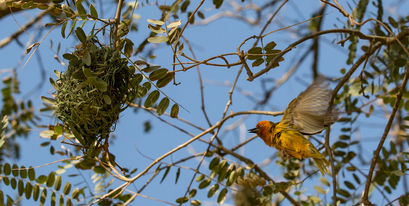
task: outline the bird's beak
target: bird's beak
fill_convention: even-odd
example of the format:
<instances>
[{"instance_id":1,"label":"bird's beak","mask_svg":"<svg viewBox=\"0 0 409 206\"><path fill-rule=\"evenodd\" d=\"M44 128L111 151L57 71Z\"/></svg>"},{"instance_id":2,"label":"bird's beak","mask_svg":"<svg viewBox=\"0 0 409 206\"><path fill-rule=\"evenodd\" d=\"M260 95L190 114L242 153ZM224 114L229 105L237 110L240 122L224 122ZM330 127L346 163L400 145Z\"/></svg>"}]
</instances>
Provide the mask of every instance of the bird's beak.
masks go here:
<instances>
[{"instance_id":1,"label":"bird's beak","mask_svg":"<svg viewBox=\"0 0 409 206\"><path fill-rule=\"evenodd\" d=\"M259 130L259 128L251 128L253 129L249 129L248 132L251 133L257 133Z\"/></svg>"}]
</instances>

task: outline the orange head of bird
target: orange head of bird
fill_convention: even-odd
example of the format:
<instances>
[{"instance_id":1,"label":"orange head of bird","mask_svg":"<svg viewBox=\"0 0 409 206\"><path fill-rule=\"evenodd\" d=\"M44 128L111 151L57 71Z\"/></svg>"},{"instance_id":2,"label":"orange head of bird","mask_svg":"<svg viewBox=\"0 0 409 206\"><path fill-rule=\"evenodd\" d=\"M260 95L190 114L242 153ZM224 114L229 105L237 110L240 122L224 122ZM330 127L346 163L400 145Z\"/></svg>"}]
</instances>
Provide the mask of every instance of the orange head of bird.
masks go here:
<instances>
[{"instance_id":1,"label":"orange head of bird","mask_svg":"<svg viewBox=\"0 0 409 206\"><path fill-rule=\"evenodd\" d=\"M265 141L266 141L270 133L271 136L273 131L276 125L276 124L270 121L267 121L263 120L265 121L260 121L256 126L255 128L247 130L251 133L255 133L261 138Z\"/></svg>"}]
</instances>

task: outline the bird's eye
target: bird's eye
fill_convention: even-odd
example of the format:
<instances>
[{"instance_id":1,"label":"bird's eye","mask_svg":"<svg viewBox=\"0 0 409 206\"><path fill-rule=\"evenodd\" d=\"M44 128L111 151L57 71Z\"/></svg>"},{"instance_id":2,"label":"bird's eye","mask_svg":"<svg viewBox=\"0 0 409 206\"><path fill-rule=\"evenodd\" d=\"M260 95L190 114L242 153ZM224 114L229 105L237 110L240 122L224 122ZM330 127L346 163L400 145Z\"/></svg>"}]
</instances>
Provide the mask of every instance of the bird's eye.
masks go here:
<instances>
[{"instance_id":1,"label":"bird's eye","mask_svg":"<svg viewBox=\"0 0 409 206\"><path fill-rule=\"evenodd\" d=\"M260 125L259 128L263 127L263 125Z\"/></svg>"}]
</instances>

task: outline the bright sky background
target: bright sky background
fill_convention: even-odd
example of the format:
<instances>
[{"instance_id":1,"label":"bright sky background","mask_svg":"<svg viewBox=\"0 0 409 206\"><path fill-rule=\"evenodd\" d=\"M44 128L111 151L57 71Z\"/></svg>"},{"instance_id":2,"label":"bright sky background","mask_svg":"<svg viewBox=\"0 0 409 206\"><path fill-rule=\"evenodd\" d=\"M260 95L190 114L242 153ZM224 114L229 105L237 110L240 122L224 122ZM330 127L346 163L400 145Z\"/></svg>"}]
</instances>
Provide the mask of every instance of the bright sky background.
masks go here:
<instances>
[{"instance_id":1,"label":"bright sky background","mask_svg":"<svg viewBox=\"0 0 409 206\"><path fill-rule=\"evenodd\" d=\"M115 132L116 137L110 147L110 152L116 155L116 160L119 165L131 170L137 167L139 172L152 162L147 157L154 159L192 138L191 137L164 123L145 111L129 108L121 116ZM21 93L18 97L33 100L37 115L41 115L41 124L54 124L55 120L44 114L38 112L42 104L40 96L51 96L52 88L48 81L49 77L56 79L53 70L63 71L67 69L55 60L57 44L61 42L61 50L57 57L62 60L62 53L72 51L77 42L71 35L68 39L62 39L59 27L48 35L23 70L22 68L32 53L24 56L25 48L32 43L27 34L20 35L19 40L25 47L20 47L15 41L0 50L1 69L16 68L21 85ZM225 53L236 52L237 47L245 38L259 34L262 27L249 26L241 21L227 17L216 20L205 26L199 25L189 25L183 34L191 43L198 61ZM240 67L227 68L206 66L201 65L200 69L203 80L206 111L212 124L219 122L228 100L228 93ZM176 73L176 81L182 83L177 86L169 85L162 90L190 112L180 109L179 117L207 130L208 126L201 110L200 88L197 70L194 68L185 72ZM244 70L240 76L233 97L233 103L229 109L234 112L252 110L256 104L248 98L253 97L258 100L262 99L261 81L279 78L293 66L293 58L300 54L312 44L308 40L286 55L278 67L252 82L248 82ZM281 111L285 109L286 105L310 84L312 80L311 66L312 55L310 55L293 76L274 93L267 107L260 110ZM191 170L182 170L178 185L174 184L177 168L172 168L163 183L159 185L163 172L141 194L169 202L175 203L175 199L184 195L193 174ZM330 77L341 77L340 68L349 68L345 63L348 52L347 45L343 48L331 42L340 40L333 33L322 37L319 71ZM32 133L25 139L21 138L21 159L16 164L27 166L40 166L62 159L58 154L51 156L48 147L39 149L39 145L47 140L39 137L40 128L33 127ZM265 33L309 19L312 13L320 9L320 2L316 0L305 0L301 1L290 1L280 12L267 29ZM251 137L247 130L254 127L259 120L279 121L281 117L251 115L241 122L243 116L235 117L224 124L221 133L234 124L240 125L222 136L224 145L230 148ZM368 160L372 155L372 151L381 135L386 122L382 115L377 115L381 118L374 117L370 119L360 118L370 129L364 125L360 128L360 135L353 138L368 139L368 147L361 151ZM139 32L130 32L128 37L137 45L149 35L146 19L157 19L161 16L153 6L143 6L134 11L141 18L137 20ZM255 139L239 151L258 165L275 154L275 150L266 146L260 139ZM299 38L294 32L280 31L266 37L264 43L274 41L278 44L276 48L283 50L286 46ZM171 70L172 57L170 47L161 43L155 51L156 59L151 62ZM208 146L203 143L196 141L185 149L179 151L163 161L169 163L205 150ZM332 8L327 8L323 29L334 28L334 24L341 28L345 18ZM19 28L13 17L9 16L0 20L0 39L4 39ZM231 9L227 0L220 10L213 9L212 1L206 1L201 10L206 17ZM396 4L393 0L390 6L386 7L385 17L395 13L407 13L409 6L408 2ZM274 162L263 168L275 181L284 181L281 169ZM90 173L69 168L63 176L63 183L69 180L74 185L81 182L80 178L67 178L66 175L82 173L91 185ZM216 201L217 195L210 199L206 197L208 188L199 191L195 199L201 200L204 205L217 205ZM21 12L14 16L21 26L36 14L37 10ZM181 127L196 136L200 131L181 122L163 115L163 119ZM138 197L131 205L168 205L143 197ZM57 170L61 162L36 169L36 175L47 174L51 170ZM304 187L309 189L304 195L317 194L311 185L320 185L317 177L313 182L306 182ZM105 8L104 18L113 18L116 6L109 4ZM128 188L133 191L142 186L150 176L150 173ZM38 41L49 31L48 27L39 34L30 29L28 33ZM332 135L332 142L336 141L341 123L336 123ZM211 159L206 158L199 171L209 174L207 167ZM194 159L181 165L196 168L199 159ZM143 132L145 120L152 124L152 130L148 133ZM51 20L47 18L33 27L42 27ZM246 12L246 18L255 18L255 12ZM47 81L39 90L31 90L43 81ZM333 190L329 189L329 195L319 197L329 201ZM278 5L273 9L262 14L269 17L276 9ZM248 50L254 41L249 41L242 49ZM308 22L289 29L290 30L308 26ZM186 22L186 13L180 16L183 26ZM198 1L191 1L190 10L196 7ZM57 150L61 145L57 140L52 143ZM238 57L229 58L229 62L236 62ZM349 172L346 177L340 176L341 180L351 178ZM8 77L9 73L1 73L1 78ZM45 79L40 78L42 69L45 73ZM185 54L192 56L185 45ZM115 179L114 186L123 184ZM203 139L208 140L212 137L206 134ZM264 67L253 68L254 73ZM232 205L230 199L223 205ZM40 69L39 59L45 68ZM367 27L361 30L369 34ZM75 187L85 187L84 183ZM327 175L327 180L332 181L331 177ZM193 188L199 185L194 181ZM317 138L323 140L321 133ZM200 19L196 18L196 23L200 23ZM51 49L50 39L54 43ZM397 197L392 194L390 200ZM237 0L238 6L243 4ZM363 53L359 50L357 56Z\"/></svg>"}]
</instances>

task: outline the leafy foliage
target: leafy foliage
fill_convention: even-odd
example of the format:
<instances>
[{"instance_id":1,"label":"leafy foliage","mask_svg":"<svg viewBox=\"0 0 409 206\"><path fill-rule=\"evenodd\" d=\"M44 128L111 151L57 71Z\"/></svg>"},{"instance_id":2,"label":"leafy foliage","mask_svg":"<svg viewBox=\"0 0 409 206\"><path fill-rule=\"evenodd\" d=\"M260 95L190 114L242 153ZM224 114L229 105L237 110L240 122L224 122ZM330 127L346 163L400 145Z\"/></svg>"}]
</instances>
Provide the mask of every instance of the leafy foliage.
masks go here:
<instances>
[{"instance_id":1,"label":"leafy foliage","mask_svg":"<svg viewBox=\"0 0 409 206\"><path fill-rule=\"evenodd\" d=\"M1 166L1 176L4 186L13 188L13 189L18 191L18 195L27 199L32 199L37 202L38 200L40 205L55 204L57 196L60 205L72 205L81 201L83 199L79 196L84 194L84 188L71 190L71 182L65 182L63 188L62 186L63 182L61 176L52 172L47 176L41 175L36 178L35 170L32 166L27 168L23 166L19 167L15 163L12 167L7 163ZM5 193L0 189L0 204L5 205L9 205L18 203L19 199L15 200L13 198L6 194L6 198L4 197ZM51 197L47 197L47 192L51 192ZM64 190L60 191L61 187Z\"/></svg>"}]
</instances>

